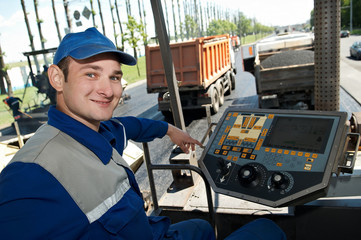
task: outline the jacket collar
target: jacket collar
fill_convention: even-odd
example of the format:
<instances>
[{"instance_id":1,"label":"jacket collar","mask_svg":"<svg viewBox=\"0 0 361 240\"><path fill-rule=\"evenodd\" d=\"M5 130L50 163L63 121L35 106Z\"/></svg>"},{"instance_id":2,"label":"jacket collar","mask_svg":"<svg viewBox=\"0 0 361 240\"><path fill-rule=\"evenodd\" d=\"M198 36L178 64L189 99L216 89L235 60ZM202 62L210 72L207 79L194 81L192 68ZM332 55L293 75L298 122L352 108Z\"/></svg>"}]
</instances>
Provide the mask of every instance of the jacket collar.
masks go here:
<instances>
[{"instance_id":1,"label":"jacket collar","mask_svg":"<svg viewBox=\"0 0 361 240\"><path fill-rule=\"evenodd\" d=\"M55 106L51 106L48 113L48 124L58 129L67 134L85 146L89 149L105 164L109 162L112 156L113 149L110 142L114 141L114 137L112 133L105 128L101 124L98 132L95 131L83 124L67 115L61 111L57 110Z\"/></svg>"}]
</instances>

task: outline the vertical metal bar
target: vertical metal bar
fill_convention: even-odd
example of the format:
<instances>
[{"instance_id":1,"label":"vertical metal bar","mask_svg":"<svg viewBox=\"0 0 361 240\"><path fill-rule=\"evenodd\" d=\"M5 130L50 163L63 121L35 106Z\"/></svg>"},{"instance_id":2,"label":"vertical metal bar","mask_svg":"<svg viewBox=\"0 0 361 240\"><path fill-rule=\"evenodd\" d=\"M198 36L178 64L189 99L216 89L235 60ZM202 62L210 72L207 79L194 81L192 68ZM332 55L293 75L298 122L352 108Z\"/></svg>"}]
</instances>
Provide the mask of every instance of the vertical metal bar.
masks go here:
<instances>
[{"instance_id":1,"label":"vertical metal bar","mask_svg":"<svg viewBox=\"0 0 361 240\"><path fill-rule=\"evenodd\" d=\"M339 110L339 100L340 78L340 36L339 38L340 30L340 0L331 0L327 1L323 0L314 0L314 12L315 34L315 57L314 61L315 63L314 67L315 75L315 89L314 93L315 97L315 106L316 110L333 111Z\"/></svg>"},{"instance_id":2,"label":"vertical metal bar","mask_svg":"<svg viewBox=\"0 0 361 240\"><path fill-rule=\"evenodd\" d=\"M162 60L163 62L165 73L166 78L170 95L171 102L171 106L174 122L177 127L185 131L185 126L183 114L180 99L179 93L172 56L169 44L169 39L166 30L162 6L160 0L151 0L151 2L154 18L156 31L159 42Z\"/></svg>"},{"instance_id":3,"label":"vertical metal bar","mask_svg":"<svg viewBox=\"0 0 361 240\"><path fill-rule=\"evenodd\" d=\"M153 202L154 209L155 211L158 210L159 206L158 204L156 191L154 179L150 157L149 148L147 143L145 142L141 144L143 144L144 158L146 165L148 176Z\"/></svg>"}]
</instances>

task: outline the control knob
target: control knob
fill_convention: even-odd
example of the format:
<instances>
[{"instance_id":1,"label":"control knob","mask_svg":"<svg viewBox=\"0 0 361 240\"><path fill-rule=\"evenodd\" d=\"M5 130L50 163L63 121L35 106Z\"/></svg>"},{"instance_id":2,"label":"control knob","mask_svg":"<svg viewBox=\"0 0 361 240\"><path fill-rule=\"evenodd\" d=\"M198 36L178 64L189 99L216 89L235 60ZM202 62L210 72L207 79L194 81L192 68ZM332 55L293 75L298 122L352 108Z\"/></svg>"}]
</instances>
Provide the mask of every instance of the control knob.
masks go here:
<instances>
[{"instance_id":1,"label":"control knob","mask_svg":"<svg viewBox=\"0 0 361 240\"><path fill-rule=\"evenodd\" d=\"M246 187L254 187L258 185L259 181L259 173L256 167L249 165L245 165L241 167L238 173L239 180L242 185Z\"/></svg>"},{"instance_id":2,"label":"control knob","mask_svg":"<svg viewBox=\"0 0 361 240\"><path fill-rule=\"evenodd\" d=\"M284 174L280 172L276 172L272 174L271 179L271 183L274 188L278 189L282 189L282 190L286 189L289 185L290 181L287 175Z\"/></svg>"}]
</instances>

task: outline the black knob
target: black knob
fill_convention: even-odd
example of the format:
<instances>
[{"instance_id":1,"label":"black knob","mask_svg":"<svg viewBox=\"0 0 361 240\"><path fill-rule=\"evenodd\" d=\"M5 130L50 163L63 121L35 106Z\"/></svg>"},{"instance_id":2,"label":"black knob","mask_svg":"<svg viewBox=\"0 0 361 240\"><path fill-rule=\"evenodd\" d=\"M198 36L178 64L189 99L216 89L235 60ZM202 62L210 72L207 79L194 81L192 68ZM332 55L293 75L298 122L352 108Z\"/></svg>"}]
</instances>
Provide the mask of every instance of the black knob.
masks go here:
<instances>
[{"instance_id":1,"label":"black knob","mask_svg":"<svg viewBox=\"0 0 361 240\"><path fill-rule=\"evenodd\" d=\"M286 189L288 187L289 183L289 178L284 174L280 172L276 172L272 174L271 178L271 182L274 188L279 189Z\"/></svg>"},{"instance_id":2,"label":"black knob","mask_svg":"<svg viewBox=\"0 0 361 240\"><path fill-rule=\"evenodd\" d=\"M259 181L258 176L259 175L257 169L254 167L249 165L245 165L241 167L238 173L240 183L245 186L255 186L257 185Z\"/></svg>"},{"instance_id":3,"label":"black knob","mask_svg":"<svg viewBox=\"0 0 361 240\"><path fill-rule=\"evenodd\" d=\"M218 167L220 171L220 174L224 176L227 176L229 174L230 170L231 163L226 161L221 158L218 161Z\"/></svg>"}]
</instances>

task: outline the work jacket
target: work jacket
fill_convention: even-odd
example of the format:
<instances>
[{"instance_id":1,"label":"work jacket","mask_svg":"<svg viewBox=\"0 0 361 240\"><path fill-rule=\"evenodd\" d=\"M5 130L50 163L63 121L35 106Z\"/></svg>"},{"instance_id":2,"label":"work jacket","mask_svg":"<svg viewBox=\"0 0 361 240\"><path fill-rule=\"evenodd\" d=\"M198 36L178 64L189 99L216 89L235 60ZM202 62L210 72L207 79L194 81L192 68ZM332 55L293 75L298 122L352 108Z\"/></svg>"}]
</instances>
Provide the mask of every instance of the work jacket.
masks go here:
<instances>
[{"instance_id":1,"label":"work jacket","mask_svg":"<svg viewBox=\"0 0 361 240\"><path fill-rule=\"evenodd\" d=\"M162 239L169 226L170 222L168 218L160 217L147 217L143 208L143 201L133 173L121 155L128 139L133 139L137 141L147 141L166 135L168 123L130 117L119 118L102 123L98 132L94 131L52 107L49 111L49 118L48 123L39 128L36 133L14 157L7 167L3 170L0 176L0 231L2 239Z\"/></svg>"}]
</instances>

